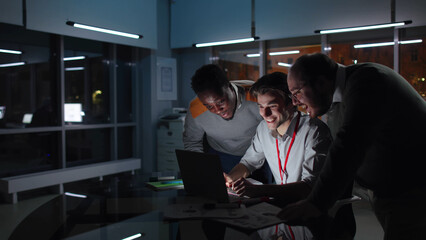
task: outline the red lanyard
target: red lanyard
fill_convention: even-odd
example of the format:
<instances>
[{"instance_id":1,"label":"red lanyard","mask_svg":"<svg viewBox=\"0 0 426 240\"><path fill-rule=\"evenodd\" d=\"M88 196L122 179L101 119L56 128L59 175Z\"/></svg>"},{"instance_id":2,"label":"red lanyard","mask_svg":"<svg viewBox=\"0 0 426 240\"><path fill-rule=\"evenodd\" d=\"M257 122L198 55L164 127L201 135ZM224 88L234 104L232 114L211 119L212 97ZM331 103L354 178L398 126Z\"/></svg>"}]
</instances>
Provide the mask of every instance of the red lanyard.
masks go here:
<instances>
[{"instance_id":1,"label":"red lanyard","mask_svg":"<svg viewBox=\"0 0 426 240\"><path fill-rule=\"evenodd\" d=\"M293 132L292 140L291 140L288 151L287 152L285 162L284 164L284 168L282 168L282 166L279 152L278 137L276 140L277 155L278 157L279 170L281 179L281 186L283 183L283 174L286 174L286 168L290 151L294 142L299 125L300 119L300 113L298 113L298 116L295 128ZM294 240L295 238L294 234L292 230L291 226L288 226L289 231L292 239ZM275 234L279 233L278 232L278 225L276 225ZM287 178L286 176L286 182L287 180L288 176Z\"/></svg>"},{"instance_id":2,"label":"red lanyard","mask_svg":"<svg viewBox=\"0 0 426 240\"><path fill-rule=\"evenodd\" d=\"M301 113L298 113L298 116L295 128L293 132L292 140L291 140L288 151L287 152L284 165L284 169L282 166L280 156L278 141L278 137L276 140L276 144L278 160L279 170L280 175L281 179L281 184L283 184L283 174L287 174L285 175L288 176L286 170L286 168L290 151L291 151L292 146L296 136L297 131L299 126L300 118ZM287 178L286 176L286 180L287 182Z\"/></svg>"}]
</instances>

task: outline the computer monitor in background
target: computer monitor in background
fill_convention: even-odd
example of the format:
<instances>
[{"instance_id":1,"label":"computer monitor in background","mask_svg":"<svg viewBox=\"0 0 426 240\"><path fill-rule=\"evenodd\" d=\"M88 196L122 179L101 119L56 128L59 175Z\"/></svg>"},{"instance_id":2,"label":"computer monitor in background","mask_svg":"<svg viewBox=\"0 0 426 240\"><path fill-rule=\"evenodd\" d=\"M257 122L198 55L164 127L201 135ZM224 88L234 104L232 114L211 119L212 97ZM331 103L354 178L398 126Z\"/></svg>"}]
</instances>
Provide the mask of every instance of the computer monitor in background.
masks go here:
<instances>
[{"instance_id":1,"label":"computer monitor in background","mask_svg":"<svg viewBox=\"0 0 426 240\"><path fill-rule=\"evenodd\" d=\"M5 115L6 107L7 106L0 106L0 119L3 119Z\"/></svg>"},{"instance_id":2,"label":"computer monitor in background","mask_svg":"<svg viewBox=\"0 0 426 240\"><path fill-rule=\"evenodd\" d=\"M83 121L82 114L82 104L80 103L65 103L64 106L64 121L67 122L81 122Z\"/></svg>"},{"instance_id":3,"label":"computer monitor in background","mask_svg":"<svg viewBox=\"0 0 426 240\"><path fill-rule=\"evenodd\" d=\"M24 115L22 121L23 124L31 124L32 118L33 118L33 114L31 113L27 113L25 114Z\"/></svg>"}]
</instances>

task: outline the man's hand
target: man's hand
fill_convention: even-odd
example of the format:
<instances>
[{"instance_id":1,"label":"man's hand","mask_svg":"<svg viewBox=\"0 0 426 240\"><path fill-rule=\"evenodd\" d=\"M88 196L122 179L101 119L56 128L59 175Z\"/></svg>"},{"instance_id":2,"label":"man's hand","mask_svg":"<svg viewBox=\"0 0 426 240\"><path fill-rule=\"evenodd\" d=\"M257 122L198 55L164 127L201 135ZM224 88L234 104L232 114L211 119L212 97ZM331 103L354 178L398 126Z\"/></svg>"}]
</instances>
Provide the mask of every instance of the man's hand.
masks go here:
<instances>
[{"instance_id":1,"label":"man's hand","mask_svg":"<svg viewBox=\"0 0 426 240\"><path fill-rule=\"evenodd\" d=\"M232 190L236 192L239 195L243 195L251 197L257 197L262 196L260 185L255 185L250 182L246 179L244 178L240 178L233 183Z\"/></svg>"},{"instance_id":2,"label":"man's hand","mask_svg":"<svg viewBox=\"0 0 426 240\"><path fill-rule=\"evenodd\" d=\"M225 183L227 187L232 187L234 181L233 180L230 175L229 175L225 173L223 173L224 179L225 179Z\"/></svg>"},{"instance_id":3,"label":"man's hand","mask_svg":"<svg viewBox=\"0 0 426 240\"><path fill-rule=\"evenodd\" d=\"M309 202L305 200L301 200L301 201L291 204L287 206L281 211L276 215L281 219L285 221L284 222L290 225L301 225L311 219L319 217L322 213L319 209Z\"/></svg>"}]
</instances>

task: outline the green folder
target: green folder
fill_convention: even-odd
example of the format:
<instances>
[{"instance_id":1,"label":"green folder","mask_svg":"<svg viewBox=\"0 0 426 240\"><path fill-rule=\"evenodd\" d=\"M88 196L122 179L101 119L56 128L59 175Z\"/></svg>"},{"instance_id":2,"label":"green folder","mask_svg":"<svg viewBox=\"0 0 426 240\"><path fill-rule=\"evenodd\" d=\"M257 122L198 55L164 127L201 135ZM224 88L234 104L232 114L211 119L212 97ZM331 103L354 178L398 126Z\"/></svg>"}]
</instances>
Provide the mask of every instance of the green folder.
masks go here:
<instances>
[{"instance_id":1,"label":"green folder","mask_svg":"<svg viewBox=\"0 0 426 240\"><path fill-rule=\"evenodd\" d=\"M147 182L146 184L147 186L153 188L154 190L158 190L177 189L183 189L184 187L182 179L173 179L175 180L170 180L151 182Z\"/></svg>"}]
</instances>

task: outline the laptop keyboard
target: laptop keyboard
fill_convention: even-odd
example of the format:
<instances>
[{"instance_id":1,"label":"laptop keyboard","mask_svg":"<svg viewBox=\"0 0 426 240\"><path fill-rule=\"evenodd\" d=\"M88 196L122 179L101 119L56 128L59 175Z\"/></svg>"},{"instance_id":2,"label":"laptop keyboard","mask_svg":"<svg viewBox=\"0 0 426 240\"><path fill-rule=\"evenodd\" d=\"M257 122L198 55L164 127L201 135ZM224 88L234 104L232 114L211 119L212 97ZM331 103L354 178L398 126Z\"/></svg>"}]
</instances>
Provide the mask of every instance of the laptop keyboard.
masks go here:
<instances>
[{"instance_id":1,"label":"laptop keyboard","mask_svg":"<svg viewBox=\"0 0 426 240\"><path fill-rule=\"evenodd\" d=\"M235 191L230 188L227 188L228 196L230 202L236 202L246 199L250 198L249 197L245 196L239 196Z\"/></svg>"}]
</instances>

